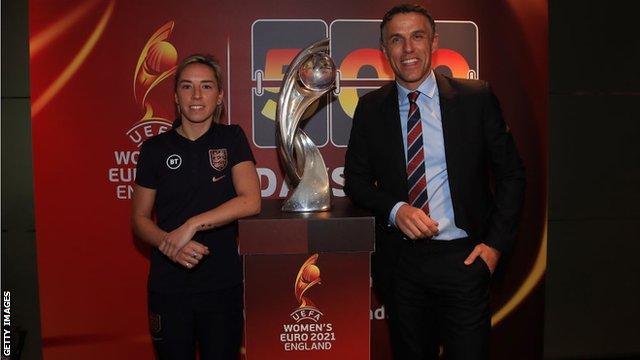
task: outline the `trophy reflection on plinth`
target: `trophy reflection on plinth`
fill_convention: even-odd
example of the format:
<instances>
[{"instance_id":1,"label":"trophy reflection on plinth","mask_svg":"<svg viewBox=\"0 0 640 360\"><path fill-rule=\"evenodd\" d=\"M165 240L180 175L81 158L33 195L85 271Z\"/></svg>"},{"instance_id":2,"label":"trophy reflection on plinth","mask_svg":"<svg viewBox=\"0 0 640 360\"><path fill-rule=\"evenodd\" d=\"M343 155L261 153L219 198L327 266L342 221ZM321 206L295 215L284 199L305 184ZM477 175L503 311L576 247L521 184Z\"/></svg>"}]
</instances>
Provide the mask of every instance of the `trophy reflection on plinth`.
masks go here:
<instances>
[{"instance_id":1,"label":"trophy reflection on plinth","mask_svg":"<svg viewBox=\"0 0 640 360\"><path fill-rule=\"evenodd\" d=\"M285 201L281 211L292 212L327 211L331 206L331 192L327 170L323 159L319 150L307 134L299 127L302 116L307 108L315 101L334 88L336 73L335 65L328 54L329 48L329 39L324 39L313 44L302 50L291 63L284 78L279 96L276 117L276 130L279 151L292 193Z\"/></svg>"}]
</instances>

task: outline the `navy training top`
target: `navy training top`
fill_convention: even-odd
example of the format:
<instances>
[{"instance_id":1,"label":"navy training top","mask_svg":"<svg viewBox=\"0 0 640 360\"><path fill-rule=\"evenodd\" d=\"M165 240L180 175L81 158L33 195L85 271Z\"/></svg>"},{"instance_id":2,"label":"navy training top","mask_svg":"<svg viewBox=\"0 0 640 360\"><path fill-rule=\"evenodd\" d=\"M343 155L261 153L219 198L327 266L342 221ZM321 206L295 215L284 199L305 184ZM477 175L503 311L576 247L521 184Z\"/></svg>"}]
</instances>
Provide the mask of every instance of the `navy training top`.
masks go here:
<instances>
[{"instance_id":1,"label":"navy training top","mask_svg":"<svg viewBox=\"0 0 640 360\"><path fill-rule=\"evenodd\" d=\"M162 230L169 232L179 227L191 217L212 209L231 199L237 195L233 186L231 170L236 164L246 161L255 161L244 133L238 125L228 125L212 124L211 128L194 142L178 134L175 129L146 140L142 145L137 166L136 183L143 187L157 190L154 207L157 224ZM237 231L237 221L221 227L197 232L193 239L209 248L210 254L204 257L196 267L189 269L175 263L154 247L151 253L151 264L148 285L148 291L163 293L187 293L211 291L236 285L242 282L242 269L236 241Z\"/></svg>"}]
</instances>

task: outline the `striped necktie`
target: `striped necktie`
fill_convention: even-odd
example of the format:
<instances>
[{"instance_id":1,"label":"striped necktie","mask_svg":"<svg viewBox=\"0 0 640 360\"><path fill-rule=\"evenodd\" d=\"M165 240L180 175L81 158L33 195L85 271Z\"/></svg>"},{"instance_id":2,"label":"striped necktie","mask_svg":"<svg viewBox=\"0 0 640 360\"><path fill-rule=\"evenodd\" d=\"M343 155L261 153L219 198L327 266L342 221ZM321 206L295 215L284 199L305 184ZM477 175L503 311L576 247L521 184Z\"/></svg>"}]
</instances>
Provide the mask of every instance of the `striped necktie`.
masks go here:
<instances>
[{"instance_id":1,"label":"striped necktie","mask_svg":"<svg viewBox=\"0 0 640 360\"><path fill-rule=\"evenodd\" d=\"M416 101L420 93L416 90L408 94L410 104L407 127L407 158L409 159L407 163L407 170L409 194L408 200L413 207L420 208L428 214L429 212L428 202L425 160L425 155L423 139L422 123L420 119L420 111L416 103Z\"/></svg>"}]
</instances>

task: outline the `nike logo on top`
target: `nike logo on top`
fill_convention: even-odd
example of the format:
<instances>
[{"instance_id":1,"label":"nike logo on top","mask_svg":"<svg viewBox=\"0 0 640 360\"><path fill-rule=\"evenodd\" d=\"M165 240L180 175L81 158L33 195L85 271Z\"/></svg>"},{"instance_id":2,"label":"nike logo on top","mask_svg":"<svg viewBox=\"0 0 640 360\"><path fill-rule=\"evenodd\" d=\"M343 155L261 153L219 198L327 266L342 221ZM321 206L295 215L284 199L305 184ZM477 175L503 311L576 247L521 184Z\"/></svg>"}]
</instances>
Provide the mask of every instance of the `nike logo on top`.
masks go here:
<instances>
[{"instance_id":1,"label":"nike logo on top","mask_svg":"<svg viewBox=\"0 0 640 360\"><path fill-rule=\"evenodd\" d=\"M214 176L212 178L213 183L214 182L216 182L222 179L226 176L226 174L218 177Z\"/></svg>"}]
</instances>

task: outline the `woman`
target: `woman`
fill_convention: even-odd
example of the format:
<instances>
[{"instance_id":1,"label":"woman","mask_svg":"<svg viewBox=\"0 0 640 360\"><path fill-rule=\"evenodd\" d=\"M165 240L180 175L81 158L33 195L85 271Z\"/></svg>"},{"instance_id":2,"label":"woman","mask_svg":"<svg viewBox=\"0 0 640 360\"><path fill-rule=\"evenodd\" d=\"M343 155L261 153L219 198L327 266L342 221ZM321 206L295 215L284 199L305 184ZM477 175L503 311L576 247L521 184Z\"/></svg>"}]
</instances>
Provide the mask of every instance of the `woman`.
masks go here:
<instances>
[{"instance_id":1,"label":"woman","mask_svg":"<svg viewBox=\"0 0 640 360\"><path fill-rule=\"evenodd\" d=\"M156 351L160 359L195 359L197 343L201 359L237 359L242 335L242 271L236 243L236 219L260 212L260 188L252 154L242 129L238 125L225 126L217 123L224 109L221 70L219 64L209 55L192 55L181 62L176 71L175 86L175 100L179 115L172 130L147 140L142 146L137 168L136 184L132 202L132 224L135 234L153 247L148 287L148 297L150 330Z\"/></svg>"}]
</instances>

